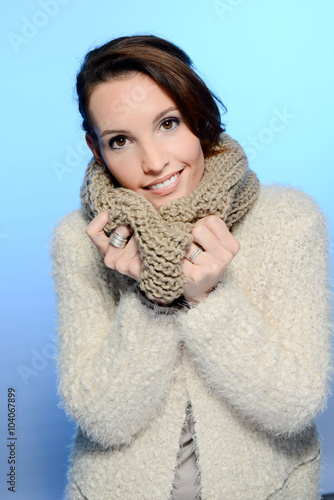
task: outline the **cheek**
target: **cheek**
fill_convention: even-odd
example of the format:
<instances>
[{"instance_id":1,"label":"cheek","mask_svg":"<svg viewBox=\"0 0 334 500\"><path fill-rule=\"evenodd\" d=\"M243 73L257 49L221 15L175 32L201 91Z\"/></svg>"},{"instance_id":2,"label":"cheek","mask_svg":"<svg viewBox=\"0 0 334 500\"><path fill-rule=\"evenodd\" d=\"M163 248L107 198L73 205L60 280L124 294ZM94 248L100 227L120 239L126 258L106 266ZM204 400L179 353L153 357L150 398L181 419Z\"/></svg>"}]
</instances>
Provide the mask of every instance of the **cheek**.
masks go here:
<instances>
[{"instance_id":1,"label":"cheek","mask_svg":"<svg viewBox=\"0 0 334 500\"><path fill-rule=\"evenodd\" d=\"M200 142L196 136L195 140L193 139L189 145L189 162L193 169L193 178L196 185L202 177L204 170L204 157L202 149Z\"/></svg>"},{"instance_id":2,"label":"cheek","mask_svg":"<svg viewBox=\"0 0 334 500\"><path fill-rule=\"evenodd\" d=\"M131 171L128 163L124 164L121 162L108 162L107 160L106 164L109 170L112 175L121 186L131 189L134 185L136 178L135 172Z\"/></svg>"},{"instance_id":3,"label":"cheek","mask_svg":"<svg viewBox=\"0 0 334 500\"><path fill-rule=\"evenodd\" d=\"M178 142L178 146L177 148L180 158L183 156L182 160L194 166L204 166L204 158L200 142L198 138L188 130L183 135Z\"/></svg>"}]
</instances>

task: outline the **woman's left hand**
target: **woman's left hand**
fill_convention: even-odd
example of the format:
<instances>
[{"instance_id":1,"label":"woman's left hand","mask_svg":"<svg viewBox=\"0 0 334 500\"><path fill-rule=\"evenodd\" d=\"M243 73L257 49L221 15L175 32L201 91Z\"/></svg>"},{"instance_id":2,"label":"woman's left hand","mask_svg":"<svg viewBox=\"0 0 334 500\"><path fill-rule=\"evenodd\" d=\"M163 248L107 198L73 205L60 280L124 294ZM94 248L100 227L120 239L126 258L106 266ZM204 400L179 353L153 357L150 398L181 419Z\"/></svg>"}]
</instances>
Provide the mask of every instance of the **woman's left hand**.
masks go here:
<instances>
[{"instance_id":1,"label":"woman's left hand","mask_svg":"<svg viewBox=\"0 0 334 500\"><path fill-rule=\"evenodd\" d=\"M231 233L224 222L218 216L212 215L200 220L196 223L192 231L193 241L186 253L185 258L182 264L182 271L185 278L184 296L187 301L197 303L204 299L213 288L215 287L223 273L240 249L240 245L238 241ZM203 249L195 258L192 264L189 260L194 251L200 247Z\"/></svg>"}]
</instances>

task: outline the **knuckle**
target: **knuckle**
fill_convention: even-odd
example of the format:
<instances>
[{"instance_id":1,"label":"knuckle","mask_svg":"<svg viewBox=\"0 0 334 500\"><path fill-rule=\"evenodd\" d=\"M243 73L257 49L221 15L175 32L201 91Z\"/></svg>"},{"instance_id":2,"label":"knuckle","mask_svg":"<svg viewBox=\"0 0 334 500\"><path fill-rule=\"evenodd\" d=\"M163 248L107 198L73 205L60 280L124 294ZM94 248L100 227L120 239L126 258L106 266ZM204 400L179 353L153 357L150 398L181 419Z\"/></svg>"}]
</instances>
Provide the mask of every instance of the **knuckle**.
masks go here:
<instances>
[{"instance_id":1,"label":"knuckle","mask_svg":"<svg viewBox=\"0 0 334 500\"><path fill-rule=\"evenodd\" d=\"M195 225L193 229L192 234L195 239L198 238L200 238L203 233L204 231L205 233L205 227L202 225Z\"/></svg>"},{"instance_id":2,"label":"knuckle","mask_svg":"<svg viewBox=\"0 0 334 500\"><path fill-rule=\"evenodd\" d=\"M221 258L221 262L223 267L226 267L232 262L233 258L233 254L230 252L229 251L225 251L224 253L223 251Z\"/></svg>"},{"instance_id":3,"label":"knuckle","mask_svg":"<svg viewBox=\"0 0 334 500\"><path fill-rule=\"evenodd\" d=\"M193 285L202 281L204 278L205 273L201 267L197 266L198 267L195 267L191 275L190 277L189 275L189 284L191 284Z\"/></svg>"},{"instance_id":4,"label":"knuckle","mask_svg":"<svg viewBox=\"0 0 334 500\"><path fill-rule=\"evenodd\" d=\"M123 259L119 259L115 264L115 268L119 273L124 274L128 274L129 272L129 266L127 262Z\"/></svg>"},{"instance_id":5,"label":"knuckle","mask_svg":"<svg viewBox=\"0 0 334 500\"><path fill-rule=\"evenodd\" d=\"M214 225L218 222L222 220L216 215L209 215L206 219L208 224L210 224L208 225L214 224Z\"/></svg>"},{"instance_id":6,"label":"knuckle","mask_svg":"<svg viewBox=\"0 0 334 500\"><path fill-rule=\"evenodd\" d=\"M93 232L92 234L92 229L90 224L89 224L86 229L86 233L91 239Z\"/></svg>"},{"instance_id":7,"label":"knuckle","mask_svg":"<svg viewBox=\"0 0 334 500\"><path fill-rule=\"evenodd\" d=\"M131 276L136 276L136 277L140 275L140 267L138 263L134 261L130 264L129 268L129 272Z\"/></svg>"},{"instance_id":8,"label":"knuckle","mask_svg":"<svg viewBox=\"0 0 334 500\"><path fill-rule=\"evenodd\" d=\"M130 228L127 226L121 225L116 228L115 231L123 236L130 236L131 232Z\"/></svg>"},{"instance_id":9,"label":"knuckle","mask_svg":"<svg viewBox=\"0 0 334 500\"><path fill-rule=\"evenodd\" d=\"M195 223L194 228L202 225L206 223L205 222L206 217L200 219Z\"/></svg>"},{"instance_id":10,"label":"knuckle","mask_svg":"<svg viewBox=\"0 0 334 500\"><path fill-rule=\"evenodd\" d=\"M108 268L115 269L115 264L113 260L114 259L111 259L109 254L107 253L104 258L104 263Z\"/></svg>"},{"instance_id":11,"label":"knuckle","mask_svg":"<svg viewBox=\"0 0 334 500\"><path fill-rule=\"evenodd\" d=\"M239 252L241 247L240 243L236 238L235 240L234 255L235 255Z\"/></svg>"},{"instance_id":12,"label":"knuckle","mask_svg":"<svg viewBox=\"0 0 334 500\"><path fill-rule=\"evenodd\" d=\"M226 224L225 223L221 218L216 215L211 215L207 217L207 224L210 229L215 230L221 230L227 228Z\"/></svg>"},{"instance_id":13,"label":"knuckle","mask_svg":"<svg viewBox=\"0 0 334 500\"><path fill-rule=\"evenodd\" d=\"M220 263L213 261L211 261L208 265L208 273L210 276L214 276L221 273L222 271L222 267Z\"/></svg>"}]
</instances>

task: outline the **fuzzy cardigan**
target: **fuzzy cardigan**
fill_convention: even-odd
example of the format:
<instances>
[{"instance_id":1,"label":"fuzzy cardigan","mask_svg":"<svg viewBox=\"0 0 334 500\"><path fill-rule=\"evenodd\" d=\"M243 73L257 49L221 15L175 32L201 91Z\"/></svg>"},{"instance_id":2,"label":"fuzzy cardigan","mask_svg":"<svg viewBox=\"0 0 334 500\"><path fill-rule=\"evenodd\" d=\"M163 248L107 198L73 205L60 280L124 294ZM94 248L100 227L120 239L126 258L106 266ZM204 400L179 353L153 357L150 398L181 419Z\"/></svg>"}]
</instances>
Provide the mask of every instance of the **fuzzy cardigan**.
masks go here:
<instances>
[{"instance_id":1,"label":"fuzzy cardigan","mask_svg":"<svg viewBox=\"0 0 334 500\"><path fill-rule=\"evenodd\" d=\"M261 188L260 196L244 219L235 225L233 232L242 249L229 266L215 290L199 305L170 314L162 314L142 303L130 278L106 268L95 247L86 235L87 218L81 209L73 212L63 219L56 229L53 241L54 276L59 303L59 389L66 410L79 426L72 454L67 493L69 500L168 500L171 492L187 402L191 402L202 500L314 500L318 498L318 475L320 451L313 420L325 405L330 375L330 318L326 229L324 220L315 203L302 193L292 189L276 186Z\"/></svg>"}]
</instances>

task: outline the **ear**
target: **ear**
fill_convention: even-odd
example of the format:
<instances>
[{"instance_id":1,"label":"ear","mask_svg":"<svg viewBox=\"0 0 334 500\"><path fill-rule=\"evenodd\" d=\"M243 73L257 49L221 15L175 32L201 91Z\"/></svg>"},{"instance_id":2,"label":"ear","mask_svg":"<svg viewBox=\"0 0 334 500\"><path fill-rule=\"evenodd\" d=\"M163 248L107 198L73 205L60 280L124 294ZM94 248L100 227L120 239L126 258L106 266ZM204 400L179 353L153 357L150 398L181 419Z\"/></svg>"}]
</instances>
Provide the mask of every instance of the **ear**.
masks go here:
<instances>
[{"instance_id":1,"label":"ear","mask_svg":"<svg viewBox=\"0 0 334 500\"><path fill-rule=\"evenodd\" d=\"M101 154L100 149L98 145L91 135L91 134L87 132L85 138L86 138L86 142L88 146L91 150L97 163L98 163L103 166L105 163Z\"/></svg>"}]
</instances>

